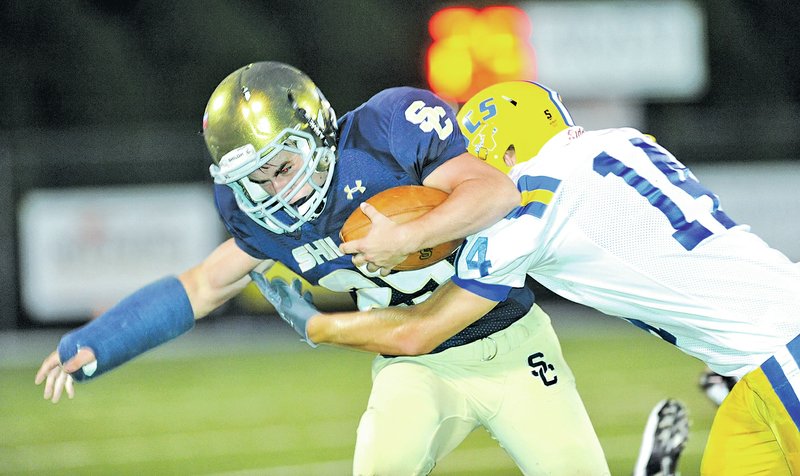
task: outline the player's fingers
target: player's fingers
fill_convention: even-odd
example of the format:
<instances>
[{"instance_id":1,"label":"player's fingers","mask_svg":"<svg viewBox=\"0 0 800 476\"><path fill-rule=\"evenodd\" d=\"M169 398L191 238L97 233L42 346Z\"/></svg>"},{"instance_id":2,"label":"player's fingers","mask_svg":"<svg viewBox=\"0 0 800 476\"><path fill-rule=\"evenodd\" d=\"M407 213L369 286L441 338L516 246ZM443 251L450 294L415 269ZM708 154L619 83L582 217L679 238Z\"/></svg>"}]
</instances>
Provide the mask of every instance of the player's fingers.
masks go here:
<instances>
[{"instance_id":1,"label":"player's fingers","mask_svg":"<svg viewBox=\"0 0 800 476\"><path fill-rule=\"evenodd\" d=\"M54 403L58 403L61 397L68 374L62 371L56 378L53 390L52 401Z\"/></svg>"},{"instance_id":2,"label":"player's fingers","mask_svg":"<svg viewBox=\"0 0 800 476\"><path fill-rule=\"evenodd\" d=\"M375 277L380 276L380 268L371 268L376 270L374 271L370 271L367 264L363 264L365 265L358 266L358 270L364 275L368 277Z\"/></svg>"},{"instance_id":3,"label":"player's fingers","mask_svg":"<svg viewBox=\"0 0 800 476\"><path fill-rule=\"evenodd\" d=\"M392 268L388 267L381 267L379 270L382 277L388 276L392 271Z\"/></svg>"},{"instance_id":4,"label":"player's fingers","mask_svg":"<svg viewBox=\"0 0 800 476\"><path fill-rule=\"evenodd\" d=\"M373 206L366 202L362 202L360 205L362 212L369 218L371 222L375 223L377 221L386 220L387 218L382 214Z\"/></svg>"},{"instance_id":5,"label":"player's fingers","mask_svg":"<svg viewBox=\"0 0 800 476\"><path fill-rule=\"evenodd\" d=\"M367 262L363 254L357 254L353 256L352 261L353 265L357 268L364 266L368 263Z\"/></svg>"},{"instance_id":6,"label":"player's fingers","mask_svg":"<svg viewBox=\"0 0 800 476\"><path fill-rule=\"evenodd\" d=\"M75 395L74 385L74 381L72 377L68 374L66 380L65 385L65 389L67 393L69 399L73 399Z\"/></svg>"},{"instance_id":7,"label":"player's fingers","mask_svg":"<svg viewBox=\"0 0 800 476\"><path fill-rule=\"evenodd\" d=\"M383 269L382 267L370 262L366 263L366 268L368 272L373 273L379 272L382 274L381 275L385 276L389 273L384 274Z\"/></svg>"},{"instance_id":8,"label":"player's fingers","mask_svg":"<svg viewBox=\"0 0 800 476\"><path fill-rule=\"evenodd\" d=\"M35 379L35 384L38 385L42 383L45 379L52 369L58 367L60 364L58 353L57 351L54 351L45 359L36 374Z\"/></svg>"},{"instance_id":9,"label":"player's fingers","mask_svg":"<svg viewBox=\"0 0 800 476\"><path fill-rule=\"evenodd\" d=\"M68 373L72 373L95 360L95 356L92 350L87 347L83 347L78 350L75 356L66 362L63 366L64 371Z\"/></svg>"},{"instance_id":10,"label":"player's fingers","mask_svg":"<svg viewBox=\"0 0 800 476\"><path fill-rule=\"evenodd\" d=\"M269 270L275 265L276 261L269 259L267 259L254 268L254 272L255 271L259 273L265 273Z\"/></svg>"},{"instance_id":11,"label":"player's fingers","mask_svg":"<svg viewBox=\"0 0 800 476\"><path fill-rule=\"evenodd\" d=\"M339 249L343 254L356 254L360 252L361 240L354 240L350 241L344 242L340 244Z\"/></svg>"},{"instance_id":12,"label":"player's fingers","mask_svg":"<svg viewBox=\"0 0 800 476\"><path fill-rule=\"evenodd\" d=\"M53 394L53 390L57 377L61 371L60 367L55 367L49 371L46 378L44 390L44 395L43 393L45 399L50 399Z\"/></svg>"},{"instance_id":13,"label":"player's fingers","mask_svg":"<svg viewBox=\"0 0 800 476\"><path fill-rule=\"evenodd\" d=\"M292 283L291 284L291 288L298 294L302 296L302 282L298 279L293 279Z\"/></svg>"}]
</instances>

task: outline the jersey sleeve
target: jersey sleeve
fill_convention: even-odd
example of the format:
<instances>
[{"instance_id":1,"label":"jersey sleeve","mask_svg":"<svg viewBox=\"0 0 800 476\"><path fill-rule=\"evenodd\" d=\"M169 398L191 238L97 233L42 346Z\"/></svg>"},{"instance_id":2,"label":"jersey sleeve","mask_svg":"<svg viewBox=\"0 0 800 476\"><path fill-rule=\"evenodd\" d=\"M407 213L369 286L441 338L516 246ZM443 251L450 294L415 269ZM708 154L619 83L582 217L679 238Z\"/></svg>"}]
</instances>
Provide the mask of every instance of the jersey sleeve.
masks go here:
<instances>
[{"instance_id":1,"label":"jersey sleeve","mask_svg":"<svg viewBox=\"0 0 800 476\"><path fill-rule=\"evenodd\" d=\"M403 87L384 90L366 103L360 112L360 120L362 124L366 121L370 124L382 128L386 138L385 148L404 171L420 183L441 164L450 159L466 152L466 140L458 127L454 111L445 101L429 91L415 88Z\"/></svg>"},{"instance_id":2,"label":"jersey sleeve","mask_svg":"<svg viewBox=\"0 0 800 476\"><path fill-rule=\"evenodd\" d=\"M511 289L524 286L528 271L538 258L537 250L541 235L542 224L540 219L529 214L529 206L520 206L498 223L482 231L467 238L456 259L456 273L452 280L459 287L490 300L499 301L505 299Z\"/></svg>"},{"instance_id":3,"label":"jersey sleeve","mask_svg":"<svg viewBox=\"0 0 800 476\"><path fill-rule=\"evenodd\" d=\"M477 295L493 301L500 302L506 300L513 287L501 284L494 284L485 282L480 279L467 279L454 275L451 279L453 283L465 290Z\"/></svg>"},{"instance_id":4,"label":"jersey sleeve","mask_svg":"<svg viewBox=\"0 0 800 476\"><path fill-rule=\"evenodd\" d=\"M472 293L493 301L501 301L506 299L512 288L519 288L524 287L530 258L522 254L515 259L505 262L482 259L472 254L478 246L479 251L483 245L479 242L467 242L464 247L464 251L459 255L456 265L456 273L452 279L453 283Z\"/></svg>"},{"instance_id":5,"label":"jersey sleeve","mask_svg":"<svg viewBox=\"0 0 800 476\"><path fill-rule=\"evenodd\" d=\"M233 195L228 186L215 184L214 188L215 202L217 209L228 232L234 239L238 247L247 254L257 259L267 259L271 258L258 250L258 248L251 243L254 239L254 234L252 229L253 225L258 226L255 222L239 211Z\"/></svg>"}]
</instances>

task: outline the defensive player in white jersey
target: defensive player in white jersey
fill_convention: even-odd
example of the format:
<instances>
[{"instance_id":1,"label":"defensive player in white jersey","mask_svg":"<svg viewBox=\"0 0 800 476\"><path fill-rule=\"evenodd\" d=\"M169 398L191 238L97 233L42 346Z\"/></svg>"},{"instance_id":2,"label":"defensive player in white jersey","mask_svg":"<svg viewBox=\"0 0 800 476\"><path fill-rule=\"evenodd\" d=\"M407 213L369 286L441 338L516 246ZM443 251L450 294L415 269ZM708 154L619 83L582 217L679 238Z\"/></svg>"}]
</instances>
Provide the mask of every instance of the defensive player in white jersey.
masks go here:
<instances>
[{"instance_id":1,"label":"defensive player in white jersey","mask_svg":"<svg viewBox=\"0 0 800 476\"><path fill-rule=\"evenodd\" d=\"M380 333L402 334L405 327L422 326L444 339L492 309L512 289L522 287L528 275L565 298L623 318L705 362L714 372L742 378L718 409L703 459L703 475L800 474L800 400L800 267L725 214L716 195L700 184L691 172L649 136L630 128L590 131L564 124L565 114L554 92L536 83L520 81L493 85L472 98L458 114L472 153L508 170L523 196L522 205L497 224L469 237L458 253L456 275L419 306L319 316L313 309L288 311L303 322L310 340L364 348ZM371 210L373 223L387 219ZM284 302L292 301L283 287Z\"/></svg>"},{"instance_id":2,"label":"defensive player in white jersey","mask_svg":"<svg viewBox=\"0 0 800 476\"><path fill-rule=\"evenodd\" d=\"M452 108L429 91L406 87L385 89L338 120L325 97L307 75L283 63L263 62L241 67L222 81L211 96L203 120L203 136L211 156L216 206L231 237L195 267L137 290L94 321L63 336L56 351L44 360L35 380L45 384L45 397L57 402L64 388L72 396L72 379L92 379L191 329L195 321L238 294L263 265L279 261L313 284L341 292L351 292L360 308L417 303L455 272L451 262L443 261L424 269L383 276L357 271L368 255L382 267L399 263L408 253L472 233L500 219L519 202L520 194L506 176L469 154ZM606 460L546 314L534 304L532 291L518 288L480 320L430 347L424 328L411 343L421 357L379 357L373 367L374 381L368 405L359 426L353 466L355 474L425 474L480 424L493 434L526 474L608 474ZM389 222L376 227L363 239L338 249L340 227L361 201L391 187L410 184L423 185L449 192L448 199L423 217L400 226ZM550 366L539 378L531 376L529 365L543 363L530 356L545 352ZM397 341L374 349L387 355L397 350ZM529 411L531 404L547 408L544 414Z\"/></svg>"}]
</instances>

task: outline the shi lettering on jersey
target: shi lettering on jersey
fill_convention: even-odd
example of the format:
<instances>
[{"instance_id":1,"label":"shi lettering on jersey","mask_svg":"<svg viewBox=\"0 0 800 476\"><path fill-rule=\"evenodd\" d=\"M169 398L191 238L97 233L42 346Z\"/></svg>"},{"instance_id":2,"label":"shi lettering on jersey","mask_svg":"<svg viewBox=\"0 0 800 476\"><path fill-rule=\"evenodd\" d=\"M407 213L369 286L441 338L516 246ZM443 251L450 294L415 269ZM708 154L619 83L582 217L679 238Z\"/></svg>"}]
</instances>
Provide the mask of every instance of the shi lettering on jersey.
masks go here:
<instances>
[{"instance_id":1,"label":"shi lettering on jersey","mask_svg":"<svg viewBox=\"0 0 800 476\"><path fill-rule=\"evenodd\" d=\"M301 272L305 272L327 261L331 261L345 255L339 251L338 247L330 237L326 237L297 247L292 250L292 255L298 264Z\"/></svg>"}]
</instances>

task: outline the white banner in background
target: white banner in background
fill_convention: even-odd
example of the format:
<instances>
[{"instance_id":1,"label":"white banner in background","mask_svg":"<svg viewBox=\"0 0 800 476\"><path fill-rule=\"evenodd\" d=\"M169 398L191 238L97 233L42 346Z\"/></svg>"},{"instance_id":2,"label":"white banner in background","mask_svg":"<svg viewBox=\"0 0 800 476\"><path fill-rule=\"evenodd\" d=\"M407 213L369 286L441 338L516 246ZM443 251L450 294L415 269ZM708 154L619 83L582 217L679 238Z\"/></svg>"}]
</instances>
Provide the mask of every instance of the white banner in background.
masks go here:
<instances>
[{"instance_id":1,"label":"white banner in background","mask_svg":"<svg viewBox=\"0 0 800 476\"><path fill-rule=\"evenodd\" d=\"M586 98L646 98L679 99L692 98L702 93L708 81L706 25L704 12L696 2L686 0L628 1L601 0L597 1L523 2L520 6L529 16L532 26L531 42L536 54L539 81L561 93L568 106L571 100Z\"/></svg>"},{"instance_id":2,"label":"white banner in background","mask_svg":"<svg viewBox=\"0 0 800 476\"><path fill-rule=\"evenodd\" d=\"M22 303L32 319L44 322L90 317L103 311L134 290L163 276L179 273L198 263L224 239L224 232L214 206L212 189L204 184L190 185L172 185L33 190L22 199L19 210L20 280Z\"/></svg>"}]
</instances>

